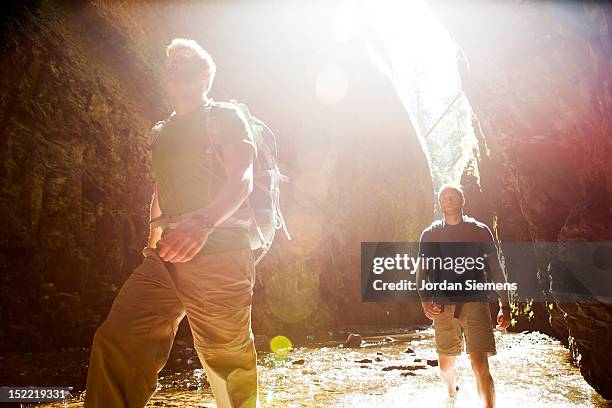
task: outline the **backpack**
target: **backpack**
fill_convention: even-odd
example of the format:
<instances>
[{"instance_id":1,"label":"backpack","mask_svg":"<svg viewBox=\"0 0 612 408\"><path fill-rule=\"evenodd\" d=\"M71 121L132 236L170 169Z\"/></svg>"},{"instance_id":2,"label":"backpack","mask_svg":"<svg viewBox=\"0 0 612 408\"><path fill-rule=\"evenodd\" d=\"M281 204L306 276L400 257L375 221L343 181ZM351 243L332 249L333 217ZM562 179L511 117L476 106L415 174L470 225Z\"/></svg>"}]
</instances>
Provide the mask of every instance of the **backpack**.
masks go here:
<instances>
[{"instance_id":1,"label":"backpack","mask_svg":"<svg viewBox=\"0 0 612 408\"><path fill-rule=\"evenodd\" d=\"M241 115L254 139L257 149L257 154L253 164L253 190L242 205L230 218L219 225L219 227L248 226L252 251L262 250L255 262L256 266L270 249L277 230L282 228L287 238L291 240L287 227L280 208L280 181L287 181L288 177L280 172L277 161L277 145L275 135L265 123L252 115L246 105L231 99L229 102L212 102L207 112L207 133L210 141L208 153L213 153L223 166L223 160L215 145L215 141L221 137L218 118L220 107L233 108Z\"/></svg>"},{"instance_id":2,"label":"backpack","mask_svg":"<svg viewBox=\"0 0 612 408\"><path fill-rule=\"evenodd\" d=\"M208 163L208 168L212 169L211 161L213 156L224 166L223 160L214 142L221 137L218 116L220 107L232 108L237 111L247 125L249 131L253 137L257 148L257 154L253 164L254 170L253 190L249 195L241 207L216 228L234 228L239 227L248 229L252 251L262 250L255 262L255 266L259 263L270 249L277 230L282 228L287 238L291 240L287 227L280 208L280 182L289 179L279 171L277 160L277 147L275 135L265 123L251 115L247 106L234 100L227 102L218 102L212 101L206 106L207 122L207 132L209 139L209 146L206 152ZM149 149L155 144L163 126L174 116L174 112L167 120L157 122L151 131L149 138ZM213 172L209 170L208 196L213 195L211 191ZM182 216L190 216L190 212Z\"/></svg>"}]
</instances>

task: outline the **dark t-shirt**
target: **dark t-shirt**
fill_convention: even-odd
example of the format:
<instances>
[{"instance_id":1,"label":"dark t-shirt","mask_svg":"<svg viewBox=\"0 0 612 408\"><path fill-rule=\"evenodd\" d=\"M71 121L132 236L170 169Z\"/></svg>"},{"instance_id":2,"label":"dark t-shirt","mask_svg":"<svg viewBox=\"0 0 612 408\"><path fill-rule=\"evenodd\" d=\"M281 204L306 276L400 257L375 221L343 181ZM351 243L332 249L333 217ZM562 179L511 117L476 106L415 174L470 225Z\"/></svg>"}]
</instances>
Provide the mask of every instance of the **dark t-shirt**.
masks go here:
<instances>
[{"instance_id":1,"label":"dark t-shirt","mask_svg":"<svg viewBox=\"0 0 612 408\"><path fill-rule=\"evenodd\" d=\"M162 214L169 215L179 215L207 206L226 178L223 165L215 156L206 154L209 144L206 121L208 117L205 106L201 104L198 108L187 114L173 116L163 127L151 149L152 168L156 178L159 203ZM256 145L243 117L236 108L219 106L219 140L215 141L221 149L226 146L237 143L245 143L252 147L256 155ZM209 236L205 245L198 254L203 254L250 248L249 232L242 228L218 228ZM171 229L164 226L162 236L167 236ZM212 194L208 195L209 183Z\"/></svg>"},{"instance_id":2,"label":"dark t-shirt","mask_svg":"<svg viewBox=\"0 0 612 408\"><path fill-rule=\"evenodd\" d=\"M442 289L435 290L430 294L438 300L458 301L481 300L487 300L492 294L487 290L466 290L468 281L488 282L488 257L497 256L497 248L492 234L487 225L472 218L464 215L460 223L455 225L448 224L441 220L434 221L421 235L419 253L427 263L428 281L437 282L461 283L464 290Z\"/></svg>"}]
</instances>

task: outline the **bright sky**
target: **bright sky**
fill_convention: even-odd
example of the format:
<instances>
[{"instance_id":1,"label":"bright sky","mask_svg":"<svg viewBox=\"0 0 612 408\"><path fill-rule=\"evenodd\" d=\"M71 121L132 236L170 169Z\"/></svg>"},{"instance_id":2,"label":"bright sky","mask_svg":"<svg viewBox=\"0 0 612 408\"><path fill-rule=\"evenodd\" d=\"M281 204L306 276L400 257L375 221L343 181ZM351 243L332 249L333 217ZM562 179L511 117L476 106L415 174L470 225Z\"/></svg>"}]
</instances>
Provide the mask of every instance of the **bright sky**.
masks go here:
<instances>
[{"instance_id":1,"label":"bright sky","mask_svg":"<svg viewBox=\"0 0 612 408\"><path fill-rule=\"evenodd\" d=\"M443 113L461 88L456 62L458 47L425 4L423 0L365 0L365 6L367 15L385 47L388 60L383 67L391 77L406 109L413 117L416 113L417 89L420 95L419 103L433 116L423 125L424 129L416 129L422 137ZM450 123L457 128L441 132L438 125L437 131L431 135L436 138L437 145L431 144L431 140L420 139L427 151L436 150L439 154L427 156L445 161L431 168L445 169L449 163L455 163L454 168L442 171L438 170L438 182L458 181L471 154L475 141L470 117L466 114L460 120L460 124ZM448 146L451 139L456 146L461 146L460 151L450 148L439 153L440 146ZM351 13L339 9L339 15L351 16ZM456 107L465 100L463 95L457 102ZM414 121L415 126L419 126L418 121ZM456 161L456 155L462 156Z\"/></svg>"},{"instance_id":2,"label":"bright sky","mask_svg":"<svg viewBox=\"0 0 612 408\"><path fill-rule=\"evenodd\" d=\"M419 85L424 92L425 102L434 105L450 95L454 95L459 91L460 85L456 69L456 53L457 47L448 34L441 26L422 0L367 0L365 4L376 29L387 47L387 51L391 59L394 79L402 97L410 97L401 89L412 89L417 78L415 73L419 72Z\"/></svg>"}]
</instances>

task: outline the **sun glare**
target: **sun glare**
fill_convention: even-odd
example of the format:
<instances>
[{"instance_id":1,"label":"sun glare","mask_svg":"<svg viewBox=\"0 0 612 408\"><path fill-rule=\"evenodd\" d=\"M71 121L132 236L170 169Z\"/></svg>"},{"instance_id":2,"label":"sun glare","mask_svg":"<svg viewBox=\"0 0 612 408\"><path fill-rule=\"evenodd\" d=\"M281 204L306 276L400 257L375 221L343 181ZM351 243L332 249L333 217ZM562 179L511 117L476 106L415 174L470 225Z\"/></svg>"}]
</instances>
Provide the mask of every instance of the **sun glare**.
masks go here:
<instances>
[{"instance_id":1,"label":"sun glare","mask_svg":"<svg viewBox=\"0 0 612 408\"><path fill-rule=\"evenodd\" d=\"M470 156L475 143L471 120L469 104L462 92L460 80L457 70L457 57L459 48L422 0L403 1L399 0L386 0L380 1L366 0L364 11L385 48L386 58L378 58L378 62L385 61L381 69L389 75L405 108L411 116L429 160L435 187L445 182L458 180Z\"/></svg>"}]
</instances>

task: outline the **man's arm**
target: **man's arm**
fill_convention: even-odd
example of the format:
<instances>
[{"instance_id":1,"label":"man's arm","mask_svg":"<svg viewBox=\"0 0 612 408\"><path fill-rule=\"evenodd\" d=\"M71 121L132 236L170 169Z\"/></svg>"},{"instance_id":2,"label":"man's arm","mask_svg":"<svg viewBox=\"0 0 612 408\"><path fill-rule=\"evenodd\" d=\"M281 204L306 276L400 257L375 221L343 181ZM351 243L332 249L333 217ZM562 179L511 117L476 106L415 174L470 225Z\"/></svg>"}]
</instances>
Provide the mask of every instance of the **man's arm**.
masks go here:
<instances>
[{"instance_id":1,"label":"man's arm","mask_svg":"<svg viewBox=\"0 0 612 408\"><path fill-rule=\"evenodd\" d=\"M506 284L507 280L503 270L496 252L492 252L494 253L489 253L487 257L490 271L491 273L491 281L495 283L501 283ZM500 299L500 303L502 307L509 307L509 294L507 290L503 289L504 290L495 290ZM503 286L506 287L506 285Z\"/></svg>"},{"instance_id":2,"label":"man's arm","mask_svg":"<svg viewBox=\"0 0 612 408\"><path fill-rule=\"evenodd\" d=\"M170 234L159 242L163 246L159 253L164 260L172 262L185 262L191 260L195 254L199 252L206 242L210 230L230 217L242 204L253 189L253 160L255 152L253 145L239 142L223 146L222 156L227 177L209 205L201 211L206 220L204 226L198 222L187 223L185 227L173 230Z\"/></svg>"},{"instance_id":3,"label":"man's arm","mask_svg":"<svg viewBox=\"0 0 612 408\"><path fill-rule=\"evenodd\" d=\"M421 289L430 272L425 268L421 268L424 262L420 262L420 265L417 270L416 282L417 284L417 292L421 300L422 307L425 315L431 320L434 320L435 316L441 312L441 305L431 301L431 295L429 291L425 289ZM432 244L429 239L430 234L428 234L426 229L422 234L420 238L419 249L418 253L420 257L426 258L432 256L431 246Z\"/></svg>"},{"instance_id":4,"label":"man's arm","mask_svg":"<svg viewBox=\"0 0 612 408\"><path fill-rule=\"evenodd\" d=\"M422 268L419 266L416 273L417 292L422 302L430 302L430 294L428 290L422 289L427 277L429 272L426 268Z\"/></svg>"},{"instance_id":5,"label":"man's arm","mask_svg":"<svg viewBox=\"0 0 612 408\"><path fill-rule=\"evenodd\" d=\"M150 221L155 218L161 216L161 210L159 206L158 195L157 193L156 182L154 182L153 187L153 192L152 199L150 207ZM148 241L148 246L154 248L159 240L161 239L162 231L162 227L158 227L154 228L150 228L149 236Z\"/></svg>"},{"instance_id":6,"label":"man's arm","mask_svg":"<svg viewBox=\"0 0 612 408\"><path fill-rule=\"evenodd\" d=\"M490 281L496 283L508 283L499 260L497 248L493 235L490 229L486 226L484 234L484 253L487 258L490 273ZM504 289L505 290L496 290L500 300L501 305L504 307L509 307L509 296L508 291Z\"/></svg>"},{"instance_id":7,"label":"man's arm","mask_svg":"<svg viewBox=\"0 0 612 408\"><path fill-rule=\"evenodd\" d=\"M500 299L500 309L497 317L498 329L503 330L507 329L510 325L512 320L511 311L509 300L509 294L507 290L503 289L504 290L496 290L497 293ZM491 276L491 280L496 283L506 283L507 281L496 252L495 252L488 255Z\"/></svg>"},{"instance_id":8,"label":"man's arm","mask_svg":"<svg viewBox=\"0 0 612 408\"><path fill-rule=\"evenodd\" d=\"M431 301L431 297L429 291L420 289L422 286L427 276L428 272L426 269L422 270L421 268L418 268L417 275L417 291L420 298L422 306L424 313L428 319L433 320L442 310L441 306L437 303Z\"/></svg>"},{"instance_id":9,"label":"man's arm","mask_svg":"<svg viewBox=\"0 0 612 408\"><path fill-rule=\"evenodd\" d=\"M492 282L506 284L507 280L502 268L493 236L488 226L485 241L485 253L487 257L490 273L491 271L490 279ZM504 330L511 325L511 313L508 290L504 289L496 290L500 300L500 310L497 318L498 328ZM501 286L506 288L506 285Z\"/></svg>"},{"instance_id":10,"label":"man's arm","mask_svg":"<svg viewBox=\"0 0 612 408\"><path fill-rule=\"evenodd\" d=\"M228 145L223 148L223 159L224 167L227 177L220 189L215 195L211 203L207 206L203 212L207 217L211 227L217 226L231 216L243 203L253 189L253 166L254 150L249 144L243 143L237 143Z\"/></svg>"}]
</instances>

